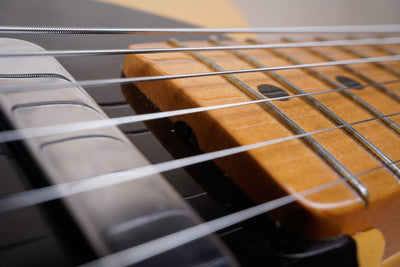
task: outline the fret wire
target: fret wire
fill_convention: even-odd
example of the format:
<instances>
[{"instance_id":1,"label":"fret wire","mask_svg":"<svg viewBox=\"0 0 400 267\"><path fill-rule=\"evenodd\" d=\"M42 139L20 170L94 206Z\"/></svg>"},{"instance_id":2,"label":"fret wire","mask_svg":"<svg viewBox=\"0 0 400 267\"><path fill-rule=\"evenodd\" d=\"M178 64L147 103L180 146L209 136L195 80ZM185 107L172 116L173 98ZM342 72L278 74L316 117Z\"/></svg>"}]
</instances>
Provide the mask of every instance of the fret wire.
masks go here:
<instances>
[{"instance_id":1,"label":"fret wire","mask_svg":"<svg viewBox=\"0 0 400 267\"><path fill-rule=\"evenodd\" d=\"M375 83L376 81L353 68L349 66L345 65L344 65L340 67L342 67L356 76L368 82L369 83ZM391 90L382 85L377 85L376 88L393 99L400 103L400 96ZM360 58L366 58L366 56L361 53L350 48L343 47L341 46L337 46L337 48L341 50L352 54ZM316 50L313 50L312 52L324 58L329 61L336 61L336 60L325 53L320 52ZM378 67L382 68L382 64L380 64L376 62L372 63L371 63ZM397 74L398 77L400 77L400 74ZM394 74L393 72L390 73Z\"/></svg>"},{"instance_id":2,"label":"fret wire","mask_svg":"<svg viewBox=\"0 0 400 267\"><path fill-rule=\"evenodd\" d=\"M379 116L384 115L376 109L365 101L356 95L351 92L343 91L342 93L351 100L356 103L371 114L375 116ZM315 77L328 84L335 87L340 87L340 84L332 80L320 72L312 69L306 68L305 70ZM389 119L382 120L387 126L398 134L400 134L400 126L396 124L396 123ZM313 54L319 55L321 54L321 57L326 57L326 56L317 51L311 48L303 48ZM302 64L302 62L286 54L287 59L291 61L295 64ZM288 41L291 41L287 38L284 38ZM337 62L335 61L329 61L332 62ZM283 52L278 52L283 54ZM344 65L340 66L343 67Z\"/></svg>"},{"instance_id":3,"label":"fret wire","mask_svg":"<svg viewBox=\"0 0 400 267\"><path fill-rule=\"evenodd\" d=\"M396 53L391 50L384 47L378 46L374 46L375 49L382 51L390 55L396 55L399 53Z\"/></svg>"},{"instance_id":4,"label":"fret wire","mask_svg":"<svg viewBox=\"0 0 400 267\"><path fill-rule=\"evenodd\" d=\"M300 138L329 131L382 119L387 117L398 116L400 112L399 112L377 117L351 123L323 129L302 134L294 135L266 141L216 151L198 155L140 167L132 169L86 178L79 180L58 184L4 196L0 196L0 213L34 205L61 198L93 190L143 178L156 174L196 164L207 161L229 156L251 150Z\"/></svg>"},{"instance_id":5,"label":"fret wire","mask_svg":"<svg viewBox=\"0 0 400 267\"><path fill-rule=\"evenodd\" d=\"M313 63L307 64L283 66L278 67L251 69L235 70L219 72L197 73L172 75L126 78L117 78L105 79L87 80L75 82L71 87L77 86L86 87L97 87L102 86L123 84L165 80L174 79L179 79L211 76L216 75L234 74L269 71L287 70L291 69L308 68L343 65L348 64L358 64L382 61L396 61L400 60L400 54L395 56L381 57L375 57L362 59L346 60L331 62ZM54 89L66 88L66 85L52 85L43 83L43 84L35 86L2 86L0 89L0 93L37 90ZM7 78L6 75L0 75L0 78Z\"/></svg>"},{"instance_id":6,"label":"fret wire","mask_svg":"<svg viewBox=\"0 0 400 267\"><path fill-rule=\"evenodd\" d=\"M345 130L366 148L379 160L400 180L400 170L399 166L389 164L393 161L389 157L378 148L360 133L352 127L350 127ZM348 91L342 91L341 93L356 103L373 115L379 117L383 115L373 107L357 96L352 93ZM331 86L340 87L340 85L314 69L306 68L305 71L315 77ZM279 51L273 51L278 55L294 64L302 64L302 62L294 58L283 52ZM398 133L400 133L400 127L388 118L386 118L381 121L383 122ZM341 124L343 120L337 116L340 120ZM303 48L308 50L310 48Z\"/></svg>"},{"instance_id":7,"label":"fret wire","mask_svg":"<svg viewBox=\"0 0 400 267\"><path fill-rule=\"evenodd\" d=\"M228 33L310 33L383 33L400 33L400 24L387 24L385 25L356 25L334 26L314 26L292 27L269 27L235 28L97 28L75 27L59 27L55 26L51 27L11 26L0 26L0 33L34 33L57 34L141 34L205 34Z\"/></svg>"},{"instance_id":8,"label":"fret wire","mask_svg":"<svg viewBox=\"0 0 400 267\"><path fill-rule=\"evenodd\" d=\"M392 74L397 76L400 77L400 72L397 71L392 68L388 67L388 66L378 62L374 63ZM395 53L383 47L375 45L373 45L372 48L390 55L397 55L397 53ZM364 58L366 58L365 56Z\"/></svg>"},{"instance_id":9,"label":"fret wire","mask_svg":"<svg viewBox=\"0 0 400 267\"><path fill-rule=\"evenodd\" d=\"M368 58L368 56L367 56L361 52L355 50L347 46L338 46L338 48L344 51L351 53L360 58ZM397 71L379 62L374 62L373 64L380 67L380 68L384 69L394 75L400 77L400 72ZM386 48L376 45L369 45L374 49L383 52L389 55L397 55L397 53L395 53L386 49ZM328 40L322 37L316 37L316 40L321 41L328 41Z\"/></svg>"},{"instance_id":10,"label":"fret wire","mask_svg":"<svg viewBox=\"0 0 400 267\"><path fill-rule=\"evenodd\" d=\"M345 90L358 89L376 85L374 84L367 84L365 85L359 85L350 87L333 89L324 91L320 91L304 94L286 96L269 99L256 100L236 103L197 108L193 108L170 111L159 112L139 115L134 115L101 120L97 120L91 121L70 123L58 125L43 126L34 128L30 128L4 131L0 131L0 143L27 139L52 135L69 133L74 132L95 129L111 126L121 125L130 123L143 122L150 120L158 119L177 116L197 113L225 108L230 108L258 103L283 100L311 95L328 94L326 93L339 92ZM387 81L379 84L400 83L400 78L399 80Z\"/></svg>"},{"instance_id":11,"label":"fret wire","mask_svg":"<svg viewBox=\"0 0 400 267\"><path fill-rule=\"evenodd\" d=\"M236 45L220 47L198 47L176 48L153 48L131 49L102 49L80 50L56 50L50 51L46 50L32 51L4 51L0 52L0 57L50 56L60 57L73 56L86 56L113 55L136 54L161 53L176 52L208 51L219 50L253 49L274 48L320 47L342 45L340 46L361 45L397 44L400 44L400 37L389 37L387 38L375 38L363 39L341 40L335 40L311 42L286 43L270 44L244 45Z\"/></svg>"},{"instance_id":12,"label":"fret wire","mask_svg":"<svg viewBox=\"0 0 400 267\"><path fill-rule=\"evenodd\" d=\"M337 185L344 183L346 179L343 179L310 188L294 194L278 198L228 215L222 216L216 219L199 224L150 241L126 249L81 265L80 267L110 266L114 265L119 266L130 266L168 251L223 229L234 225L294 202L299 198L303 198L330 188ZM356 174L357 177L376 170L383 167L381 166Z\"/></svg>"},{"instance_id":13,"label":"fret wire","mask_svg":"<svg viewBox=\"0 0 400 267\"><path fill-rule=\"evenodd\" d=\"M347 181L349 185L355 192L358 195L363 199L366 205L368 205L369 199L369 191L342 163L331 154L316 140L309 136L307 138L303 138L306 144L308 144L312 149L319 156L341 177L350 177ZM279 119L284 122L286 126L296 134L300 134L306 132L298 124L291 119L278 108L270 102L264 102L275 114ZM255 67L265 68L266 66L262 64L255 59L239 51L229 51L242 60ZM271 77L275 80L288 86L292 87L297 94L305 94L306 92L297 87L293 84L287 81L281 76L274 72L267 72L266 75ZM265 99L265 97L255 91L243 82L239 85L243 90L247 90L252 93L250 97L260 99ZM311 98L314 105L318 106L331 116L333 116L331 111L329 110L319 102L310 96L306 96L306 98ZM218 45L223 45L215 39L210 41ZM344 120L341 124L345 124Z\"/></svg>"},{"instance_id":14,"label":"fret wire","mask_svg":"<svg viewBox=\"0 0 400 267\"><path fill-rule=\"evenodd\" d=\"M362 135L358 131L351 127L344 129L348 132L362 145L367 146L368 150L374 154L375 154L377 158L387 166L391 166L393 167L388 169L393 173L400 179L400 168L396 165L391 164L389 165L387 164L393 161L388 157L380 150ZM369 82L375 83L375 81L369 78L357 71L350 67L346 65L342 65L341 67L349 71L363 79L367 80ZM311 52L323 57L325 60L336 61L323 53L312 49L306 49ZM292 62L297 62L301 65L301 62L293 58L282 52L273 49L274 53L283 57L285 57L291 60L295 60ZM337 123L343 123L344 121L338 116L332 112L327 113L323 113L327 115L333 119ZM331 80L319 72L318 76L323 78L326 81ZM386 89L385 91L389 91L382 85L376 86L380 88ZM331 81L333 86L338 86L340 85L332 81ZM322 107L320 104L315 106L321 110ZM286 39L287 41L291 41L287 38ZM353 95L350 91L348 93ZM398 97L400 96L394 94Z\"/></svg>"}]
</instances>

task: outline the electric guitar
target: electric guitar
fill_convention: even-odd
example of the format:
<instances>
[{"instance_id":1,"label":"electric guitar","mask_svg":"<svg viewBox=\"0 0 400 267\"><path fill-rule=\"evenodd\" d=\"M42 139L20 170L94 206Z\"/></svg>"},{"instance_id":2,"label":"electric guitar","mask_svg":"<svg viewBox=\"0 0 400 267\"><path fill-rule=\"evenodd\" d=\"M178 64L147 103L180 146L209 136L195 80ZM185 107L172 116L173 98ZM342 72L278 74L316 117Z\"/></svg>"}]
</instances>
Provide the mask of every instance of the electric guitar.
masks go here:
<instances>
[{"instance_id":1,"label":"electric guitar","mask_svg":"<svg viewBox=\"0 0 400 267\"><path fill-rule=\"evenodd\" d=\"M253 45L259 41L242 41L254 35L232 35L206 41L209 35L84 35L20 34L4 33L1 37L28 40L49 50L124 48L131 44L133 49L221 46L224 50L203 53L214 60L209 61L196 51L181 53L106 56L60 57L61 66L52 58L30 57L2 58L1 74L2 90L1 100L3 133L14 129L42 127L36 136L12 135L2 147L2 237L0 263L6 266L104 265L185 266L209 265L280 266L380 266L396 266L399 248L396 205L399 200L396 173L398 156L397 95L398 62L378 63L299 69L251 74L225 73L225 76L161 81L127 83L98 87L80 86L80 81L122 77L179 75L185 73L220 72L267 68L271 66L299 65L361 58L355 53L370 53L369 57L388 56L398 53L398 45L353 48L331 46L324 48L280 48L239 51L225 49L228 45ZM217 23L204 15L196 16L176 9L178 21L164 17L171 14L170 4L159 1L149 14L148 4L139 1L132 6L124 1L108 3L92 2L78 3L58 1L11 1L1 4L2 25L61 25L64 18L69 26L147 28L162 25L172 28L190 27L189 22L211 26ZM260 101L256 104L239 107L240 113L232 113L231 108L162 119L116 126L108 124L108 119L169 110L199 108L243 102ZM210 231L213 222L238 216L251 208L275 199L292 203L267 215L259 211L258 216ZM269 140L275 140L290 135L298 135L286 145L283 141L266 152L241 151L237 156L209 161L213 151L246 146ZM215 3L215 9L226 8L230 26L248 26L238 11L226 1ZM29 43L4 38L1 44L4 51L46 51ZM65 124L69 127L86 127L93 119L104 125L49 136L45 126ZM311 187L331 185L311 195L285 199L286 193L306 193ZM183 230L201 235L172 246ZM179 158L201 159L198 165L188 166L180 163ZM26 18L15 18L14 8L30 10ZM328 128L338 134L333 138L319 130ZM16 193L25 190L33 193L23 198ZM318 90L340 90L318 96ZM303 100L292 96L314 92ZM209 221L207 230L201 230L202 220ZM158 174L164 165L168 165L164 177ZM177 37L185 42L171 40L160 44L169 37ZM186 168L172 169L172 162ZM285 38L286 45L297 41ZM31 87L37 88L32 92L22 90ZM171 164L157 164L166 160Z\"/></svg>"}]
</instances>

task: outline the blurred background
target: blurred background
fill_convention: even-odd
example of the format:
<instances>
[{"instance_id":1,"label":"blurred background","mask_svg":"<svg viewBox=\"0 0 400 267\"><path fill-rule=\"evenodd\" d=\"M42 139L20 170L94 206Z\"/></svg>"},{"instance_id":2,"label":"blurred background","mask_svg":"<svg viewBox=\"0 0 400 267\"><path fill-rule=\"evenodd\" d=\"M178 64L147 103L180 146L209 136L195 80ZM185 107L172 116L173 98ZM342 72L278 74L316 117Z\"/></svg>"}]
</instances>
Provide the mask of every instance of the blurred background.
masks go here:
<instances>
[{"instance_id":1,"label":"blurred background","mask_svg":"<svg viewBox=\"0 0 400 267\"><path fill-rule=\"evenodd\" d=\"M400 1L396 0L385 0L381 1L375 0L337 0L333 1L323 0L304 0L300 1L286 0L232 0L244 14L250 23L255 26L295 26L318 25L335 25L358 24L385 24L400 23Z\"/></svg>"}]
</instances>

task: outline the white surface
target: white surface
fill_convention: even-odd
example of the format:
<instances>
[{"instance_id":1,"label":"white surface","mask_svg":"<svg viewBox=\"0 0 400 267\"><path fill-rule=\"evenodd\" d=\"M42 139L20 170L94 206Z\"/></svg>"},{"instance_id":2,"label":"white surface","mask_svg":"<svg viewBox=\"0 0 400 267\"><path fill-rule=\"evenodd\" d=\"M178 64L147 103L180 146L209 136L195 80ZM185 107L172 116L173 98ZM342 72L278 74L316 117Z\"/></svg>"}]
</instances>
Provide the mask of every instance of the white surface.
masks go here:
<instances>
[{"instance_id":1,"label":"white surface","mask_svg":"<svg viewBox=\"0 0 400 267\"><path fill-rule=\"evenodd\" d=\"M254 26L295 26L318 25L335 25L358 24L387 24L400 23L400 0L332 0L334 1L321 0L232 0L243 12L249 21Z\"/></svg>"}]
</instances>

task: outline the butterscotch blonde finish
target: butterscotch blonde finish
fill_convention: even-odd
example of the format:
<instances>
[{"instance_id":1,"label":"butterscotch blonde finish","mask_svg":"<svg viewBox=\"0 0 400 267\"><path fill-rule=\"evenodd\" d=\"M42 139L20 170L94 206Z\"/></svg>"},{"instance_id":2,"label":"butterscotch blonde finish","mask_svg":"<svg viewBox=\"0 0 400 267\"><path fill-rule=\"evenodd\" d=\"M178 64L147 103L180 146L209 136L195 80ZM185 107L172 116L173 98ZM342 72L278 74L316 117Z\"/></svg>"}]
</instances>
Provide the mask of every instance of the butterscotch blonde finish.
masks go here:
<instances>
[{"instance_id":1,"label":"butterscotch blonde finish","mask_svg":"<svg viewBox=\"0 0 400 267\"><path fill-rule=\"evenodd\" d=\"M316 238L335 236L345 233L350 235L373 228L380 229L386 241L385 258L400 250L400 229L397 225L400 219L400 188L398 179L384 167L380 168L382 163L349 134L342 130L333 130L313 136L329 153L354 174L362 173L368 170L372 170L357 177L370 190L370 203L366 208L360 198L345 182L305 198L299 198L297 203L275 214L276 219L285 225L303 234ZM260 203L288 194L299 192L322 184L343 179L320 156L301 140L293 140L217 160L217 164L250 196L256 201ZM203 151L209 152L225 148L255 143L293 135L287 126L275 117L262 105L248 105L243 107L211 111L172 119L185 121L193 130ZM248 96L222 76L171 80L160 82L138 83L137 85L162 111L240 102L251 100ZM143 76L209 72L209 68L188 53L168 53L164 54L130 55L126 57L124 71L127 76ZM307 132L333 127L337 125L303 98L296 98L286 101L271 102ZM400 138L398 134L380 121L373 121L353 127L380 149L393 161L400 160ZM341 93L330 93L314 97L348 123L373 118L371 114ZM306 92L312 92L333 89L331 85L301 69L279 71L278 73ZM352 91L385 114L400 111L400 105L374 87L368 87L362 90ZM224 68L229 70L255 68L228 51L214 51L202 53ZM265 84L277 86L290 94L294 94L289 87L273 79L266 73L237 74L236 76L256 91L258 85ZM287 59L278 56L273 51L261 50L243 51L268 67L290 65ZM324 61L318 56L304 49L282 49L281 51L307 63ZM332 79L339 75L348 77L366 85L366 82L340 67L325 67L316 69ZM357 67L374 79L381 79L382 72L388 75L385 71L372 64ZM132 48L149 47L168 47L167 44L132 45ZM191 42L188 46L205 46L210 44L206 42ZM337 55L335 48L326 49L326 53ZM400 123L400 117L392 117L393 121ZM379 77L375 77L374 70L379 71ZM390 88L396 92L396 85Z\"/></svg>"},{"instance_id":2,"label":"butterscotch blonde finish","mask_svg":"<svg viewBox=\"0 0 400 267\"><path fill-rule=\"evenodd\" d=\"M385 246L385 242L384 238L382 234L378 229L372 229L367 231L358 233L353 236L357 246L357 258L359 267L375 267L380 266L381 261L383 254Z\"/></svg>"},{"instance_id":3,"label":"butterscotch blonde finish","mask_svg":"<svg viewBox=\"0 0 400 267\"><path fill-rule=\"evenodd\" d=\"M175 20L195 26L208 27L249 27L250 25L247 19L235 5L228 0L220 0L216 1L212 0L204 0L200 1L196 0L171 0L167 1L163 0L137 0L133 1L119 0L97 0L104 2L113 4L146 12ZM232 34L229 36L240 39L252 36L251 34Z\"/></svg>"}]
</instances>

